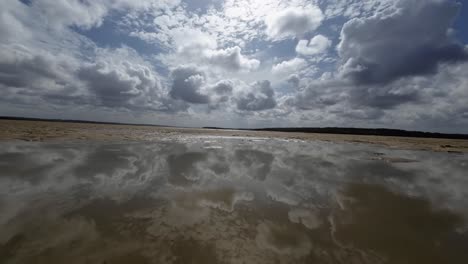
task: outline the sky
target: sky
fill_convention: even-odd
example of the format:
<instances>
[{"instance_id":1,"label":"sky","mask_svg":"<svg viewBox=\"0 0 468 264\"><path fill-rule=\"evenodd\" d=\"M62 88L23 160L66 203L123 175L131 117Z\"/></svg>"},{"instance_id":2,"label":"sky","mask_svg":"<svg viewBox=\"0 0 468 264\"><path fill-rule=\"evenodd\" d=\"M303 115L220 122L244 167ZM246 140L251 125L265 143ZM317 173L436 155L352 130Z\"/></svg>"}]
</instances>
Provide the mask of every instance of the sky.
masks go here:
<instances>
[{"instance_id":1,"label":"sky","mask_svg":"<svg viewBox=\"0 0 468 264\"><path fill-rule=\"evenodd\" d=\"M381 127L468 134L468 3L453 0L154 0L2 0L0 12L0 115L173 125L179 126L262 127L310 126Z\"/></svg>"}]
</instances>

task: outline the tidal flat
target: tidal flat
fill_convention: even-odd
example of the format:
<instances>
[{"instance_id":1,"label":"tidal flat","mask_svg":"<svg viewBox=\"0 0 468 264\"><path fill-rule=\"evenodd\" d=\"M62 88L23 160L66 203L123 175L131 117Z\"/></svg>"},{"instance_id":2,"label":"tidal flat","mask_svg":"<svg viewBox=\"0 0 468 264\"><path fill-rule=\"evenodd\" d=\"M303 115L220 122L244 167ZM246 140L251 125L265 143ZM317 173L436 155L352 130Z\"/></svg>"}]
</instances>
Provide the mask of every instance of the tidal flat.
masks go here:
<instances>
[{"instance_id":1,"label":"tidal flat","mask_svg":"<svg viewBox=\"0 0 468 264\"><path fill-rule=\"evenodd\" d=\"M196 134L145 141L84 140L33 142L6 140L0 142L0 263L97 263L101 264L128 263L371 263L468 263L468 154L458 153L392 149L377 145L264 137L245 137Z\"/></svg>"}]
</instances>

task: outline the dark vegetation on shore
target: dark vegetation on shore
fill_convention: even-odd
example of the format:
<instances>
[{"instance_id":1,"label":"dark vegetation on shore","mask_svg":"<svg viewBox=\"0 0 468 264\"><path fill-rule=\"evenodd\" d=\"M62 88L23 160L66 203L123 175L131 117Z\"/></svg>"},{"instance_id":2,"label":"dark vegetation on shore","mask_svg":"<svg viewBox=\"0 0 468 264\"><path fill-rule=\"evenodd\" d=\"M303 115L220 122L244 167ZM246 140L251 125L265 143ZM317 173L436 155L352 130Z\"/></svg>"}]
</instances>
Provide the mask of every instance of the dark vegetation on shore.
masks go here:
<instances>
[{"instance_id":1,"label":"dark vegetation on shore","mask_svg":"<svg viewBox=\"0 0 468 264\"><path fill-rule=\"evenodd\" d=\"M410 131L394 129L378 128L354 128L332 127L317 128L313 127L288 127L286 128L270 128L248 129L241 129L239 130L258 131L290 132L312 133L333 134L363 135L382 136L410 137L429 138L461 139L465 139L468 140L468 134L452 134L436 133L416 131ZM211 129L223 129L225 128L208 127L204 128Z\"/></svg>"},{"instance_id":2,"label":"dark vegetation on shore","mask_svg":"<svg viewBox=\"0 0 468 264\"><path fill-rule=\"evenodd\" d=\"M377 128L355 128L333 127L325 127L321 128L317 127L296 127L274 128L241 129L235 128L207 127L202 127L205 129L213 129L224 130L231 129L247 131L262 131L285 132L317 133L326 134L337 134L360 135L385 136L404 137L432 138L455 139L461 139L468 140L468 134L452 134L438 133L415 131L411 131L395 129ZM55 119L30 118L22 117L0 116L0 120L11 120L34 121L59 122L72 123L98 124L119 125L142 126L164 127L160 125L142 124L136 124L112 122L104 122L81 120Z\"/></svg>"}]
</instances>

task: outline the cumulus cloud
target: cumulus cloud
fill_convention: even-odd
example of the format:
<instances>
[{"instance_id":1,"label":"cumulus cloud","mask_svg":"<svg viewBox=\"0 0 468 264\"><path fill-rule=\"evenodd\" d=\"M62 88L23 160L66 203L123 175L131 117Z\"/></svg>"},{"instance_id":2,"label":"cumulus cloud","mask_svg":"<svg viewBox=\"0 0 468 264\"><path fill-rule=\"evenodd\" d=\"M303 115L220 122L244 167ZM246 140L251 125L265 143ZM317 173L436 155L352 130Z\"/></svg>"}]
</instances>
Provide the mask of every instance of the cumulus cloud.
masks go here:
<instances>
[{"instance_id":1,"label":"cumulus cloud","mask_svg":"<svg viewBox=\"0 0 468 264\"><path fill-rule=\"evenodd\" d=\"M202 54L206 50L210 50L217 49L218 45L216 39L212 35L207 32L204 32L198 29L188 28L176 28L171 31L171 37L174 45L178 53L187 56L196 56Z\"/></svg>"},{"instance_id":2,"label":"cumulus cloud","mask_svg":"<svg viewBox=\"0 0 468 264\"><path fill-rule=\"evenodd\" d=\"M233 93L234 88L234 84L232 81L228 80L222 80L212 85L208 90L212 93L212 97L216 97L216 99L212 101L220 102L224 102L228 100L230 95Z\"/></svg>"},{"instance_id":3,"label":"cumulus cloud","mask_svg":"<svg viewBox=\"0 0 468 264\"><path fill-rule=\"evenodd\" d=\"M310 116L316 115L321 118L325 118L330 122L337 121L339 125L343 122L353 122L357 124L366 125L361 122L370 122L384 126L391 121L395 126L409 129L432 130L436 128L440 131L453 132L462 127L468 127L468 120L464 115L467 111L468 79L464 73L468 67L468 62L455 65L443 65L435 75L420 77L406 77L388 84L380 85L356 85L350 80L336 78L332 76L311 82L299 89L295 96L287 101L287 105L308 112Z\"/></svg>"},{"instance_id":4,"label":"cumulus cloud","mask_svg":"<svg viewBox=\"0 0 468 264\"><path fill-rule=\"evenodd\" d=\"M29 49L15 50L2 49L0 52L0 83L6 86L20 88L30 88L35 87L40 90L39 86L44 83L59 83L67 81L70 73L74 67L70 58L54 56L48 53L38 54ZM41 86L45 89L46 87Z\"/></svg>"},{"instance_id":5,"label":"cumulus cloud","mask_svg":"<svg viewBox=\"0 0 468 264\"><path fill-rule=\"evenodd\" d=\"M282 63L277 64L272 67L272 73L282 75L287 75L295 73L300 70L307 66L307 62L304 59L300 58L295 58L290 60L281 62Z\"/></svg>"},{"instance_id":6,"label":"cumulus cloud","mask_svg":"<svg viewBox=\"0 0 468 264\"><path fill-rule=\"evenodd\" d=\"M297 37L309 32L316 30L321 24L324 18L323 14L319 7L311 5L304 8L299 7L289 8L267 16L265 20L266 27L266 33L271 39L278 40Z\"/></svg>"},{"instance_id":7,"label":"cumulus cloud","mask_svg":"<svg viewBox=\"0 0 468 264\"><path fill-rule=\"evenodd\" d=\"M298 124L341 125L361 121L374 125L398 124L403 127L448 128L459 131L468 127L467 88L467 44L457 40L461 25L452 25L460 10L461 0L396 1L388 0L358 1L320 1L320 9L308 0L223 1L212 1L132 0L60 1L43 0L29 1L4 0L0 12L0 88L2 92L0 111L10 114L20 108L19 115L39 115L28 106L42 106L53 118L55 109L79 109L89 117L99 113L112 113L112 117L120 118L116 112L132 115L160 115L160 110L178 125L188 122L193 126L207 118L229 127L240 116L249 113L248 126L274 125L285 120ZM340 44L334 50L332 43L336 38ZM105 40L97 36L96 32L103 33Z\"/></svg>"},{"instance_id":8,"label":"cumulus cloud","mask_svg":"<svg viewBox=\"0 0 468 264\"><path fill-rule=\"evenodd\" d=\"M368 116L368 120L374 120L377 118L382 118L387 121L390 120L400 126L408 127L412 129L433 130L435 129L440 131L453 132L462 127L468 128L468 120L463 116L467 111L468 79L464 73L468 68L468 63L461 63L463 64L441 66L437 74L431 76L406 78L399 80L387 85L365 91L361 91L356 88L352 90L350 101L353 106L360 109L360 115ZM372 115L378 113L379 110L385 110L377 116Z\"/></svg>"},{"instance_id":9,"label":"cumulus cloud","mask_svg":"<svg viewBox=\"0 0 468 264\"><path fill-rule=\"evenodd\" d=\"M170 96L175 99L179 99L185 101L189 103L198 104L206 104L210 102L209 96L203 93L202 88L205 82L205 74L199 70L194 67L188 66L182 66L175 69L171 72L172 83L170 92Z\"/></svg>"},{"instance_id":10,"label":"cumulus cloud","mask_svg":"<svg viewBox=\"0 0 468 264\"><path fill-rule=\"evenodd\" d=\"M418 103L421 99L420 93L423 87L414 84L415 79L406 79L385 85L360 85L356 86L353 82L345 79L330 78L323 80L316 80L307 84L304 88L295 95L295 100L293 104L297 107L304 110L311 109L322 109L325 107L330 107L339 108L340 114L345 115L347 111L351 113L353 109L364 109L366 112L371 111L375 113L375 109L385 110L394 109L401 105L408 103Z\"/></svg>"},{"instance_id":11,"label":"cumulus cloud","mask_svg":"<svg viewBox=\"0 0 468 264\"><path fill-rule=\"evenodd\" d=\"M95 58L96 62L84 62L72 56L64 55L55 55L39 50L34 50L25 47L21 49L17 48L12 50L4 49L0 51L0 86L4 96L3 100L9 97L19 97L27 99L29 103L35 102L39 103L46 102L51 104L70 105L80 104L93 107L124 108L135 110L158 110L161 106L162 89L159 78L152 67L136 60L139 56L126 48L114 50L98 50L99 55ZM123 56L126 54L133 56L132 60Z\"/></svg>"},{"instance_id":12,"label":"cumulus cloud","mask_svg":"<svg viewBox=\"0 0 468 264\"><path fill-rule=\"evenodd\" d=\"M194 66L181 66L172 70L171 75L172 83L170 89L169 94L172 99L181 101L187 104L204 105L210 110L217 109L224 104L231 103L236 84L233 80L220 80L213 83L209 82L207 75L204 71ZM185 110L188 106L183 104L173 108L176 110Z\"/></svg>"},{"instance_id":13,"label":"cumulus cloud","mask_svg":"<svg viewBox=\"0 0 468 264\"><path fill-rule=\"evenodd\" d=\"M163 59L165 63L176 67L182 64L186 64L190 60L194 65L214 67L229 72L247 72L255 70L260 66L260 61L242 54L242 48L236 45L229 47L222 47L218 46L218 42L215 36L199 29L189 28L175 28L170 30L171 34L171 49L175 49L175 53L164 55L160 55Z\"/></svg>"},{"instance_id":14,"label":"cumulus cloud","mask_svg":"<svg viewBox=\"0 0 468 264\"><path fill-rule=\"evenodd\" d=\"M0 45L0 89L2 93L0 100L4 103L13 103L21 105L36 105L40 104L55 105L63 104L70 105L74 105L77 103L84 103L83 90L78 84L79 82L75 75L76 71L80 64L72 57L65 54L61 55L55 55L45 51L39 52L36 50L23 47L12 48Z\"/></svg>"},{"instance_id":15,"label":"cumulus cloud","mask_svg":"<svg viewBox=\"0 0 468 264\"><path fill-rule=\"evenodd\" d=\"M8 97L27 98L29 103L34 102L50 105L74 105L79 104L90 108L99 107L126 108L134 110L158 110L161 104L160 99L163 95L159 78L151 65L144 61L136 51L126 47L115 49L99 49L89 40L80 36L66 27L71 26L86 28L98 26L108 10L119 8L140 8L149 2L143 1L138 4L123 0L86 2L73 0L56 2L45 0L31 2L27 5L17 1L7 1L5 9L0 13L7 27L15 24L22 29L5 39L0 40L0 86L4 87L4 99ZM35 23L32 23L31 17L35 17ZM0 27L0 32L3 32L3 23Z\"/></svg>"},{"instance_id":16,"label":"cumulus cloud","mask_svg":"<svg viewBox=\"0 0 468 264\"><path fill-rule=\"evenodd\" d=\"M310 41L306 40L300 40L297 45L296 48L296 52L299 54L308 56L320 54L325 52L331 45L331 41L326 37L322 35L315 35Z\"/></svg>"},{"instance_id":17,"label":"cumulus cloud","mask_svg":"<svg viewBox=\"0 0 468 264\"><path fill-rule=\"evenodd\" d=\"M300 83L300 79L299 75L295 74L291 74L290 77L289 75L286 81L292 85L294 87L299 87Z\"/></svg>"},{"instance_id":18,"label":"cumulus cloud","mask_svg":"<svg viewBox=\"0 0 468 264\"><path fill-rule=\"evenodd\" d=\"M141 65L136 65L126 62L116 65L110 64L105 62L101 62L82 67L79 71L78 75L82 81L86 82L89 87L91 93L93 93L102 105L108 107L124 107L135 108L148 106L156 99L161 91L159 80L152 72L149 68Z\"/></svg>"},{"instance_id":19,"label":"cumulus cloud","mask_svg":"<svg viewBox=\"0 0 468 264\"><path fill-rule=\"evenodd\" d=\"M260 61L255 59L249 59L245 57L245 56L241 54L241 48L237 46L233 47L224 49L214 50L208 50L204 52L210 64L212 64L223 68L227 70L237 71L242 70L248 71L257 69L260 65Z\"/></svg>"},{"instance_id":20,"label":"cumulus cloud","mask_svg":"<svg viewBox=\"0 0 468 264\"><path fill-rule=\"evenodd\" d=\"M243 91L239 92L236 98L237 109L245 111L260 111L274 108L276 105L275 93L271 86L271 84L268 80L256 82L250 85Z\"/></svg>"},{"instance_id":21,"label":"cumulus cloud","mask_svg":"<svg viewBox=\"0 0 468 264\"><path fill-rule=\"evenodd\" d=\"M83 83L90 98L89 103L97 106L101 106L109 108L124 108L137 111L139 110L144 111L148 110L157 111L163 108L165 92L161 84L159 76L151 65L141 58L135 50L127 47L123 47L115 49L97 49L92 62L82 62L76 74L80 82L74 85L79 85Z\"/></svg>"},{"instance_id":22,"label":"cumulus cloud","mask_svg":"<svg viewBox=\"0 0 468 264\"><path fill-rule=\"evenodd\" d=\"M210 93L210 103L209 108L212 109L216 109L220 108L222 104L230 103L235 86L234 82L230 80L221 80L207 88L208 93Z\"/></svg>"},{"instance_id":23,"label":"cumulus cloud","mask_svg":"<svg viewBox=\"0 0 468 264\"><path fill-rule=\"evenodd\" d=\"M451 63L468 59L468 54L465 48L457 42L449 32L453 22L459 10L460 5L452 1L445 1L431 0L429 1L398 1L393 11L379 13L369 18L355 18L345 23L341 32L341 41L338 47L338 51L343 63L341 71L344 76L351 78L356 84L370 84L387 83L406 76L425 75L435 73L440 63Z\"/></svg>"},{"instance_id":24,"label":"cumulus cloud","mask_svg":"<svg viewBox=\"0 0 468 264\"><path fill-rule=\"evenodd\" d=\"M233 89L233 83L230 81L226 80L222 80L215 84L212 88L213 92L219 95L223 95L232 93Z\"/></svg>"}]
</instances>

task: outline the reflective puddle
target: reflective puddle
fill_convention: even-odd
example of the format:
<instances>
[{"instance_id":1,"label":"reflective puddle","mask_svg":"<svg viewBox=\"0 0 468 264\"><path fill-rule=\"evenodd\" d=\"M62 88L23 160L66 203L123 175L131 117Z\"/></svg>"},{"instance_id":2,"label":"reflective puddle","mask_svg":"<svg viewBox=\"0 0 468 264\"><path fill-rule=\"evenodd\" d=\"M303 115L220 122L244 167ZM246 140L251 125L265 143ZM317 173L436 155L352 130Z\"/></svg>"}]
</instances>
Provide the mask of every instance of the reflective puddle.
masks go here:
<instances>
[{"instance_id":1,"label":"reflective puddle","mask_svg":"<svg viewBox=\"0 0 468 264\"><path fill-rule=\"evenodd\" d=\"M177 141L152 143L38 143L0 142L0 263L96 263L100 264L133 263L427 263L468 263L468 155L382 149L374 146L295 141L206 137L181 139Z\"/></svg>"}]
</instances>

